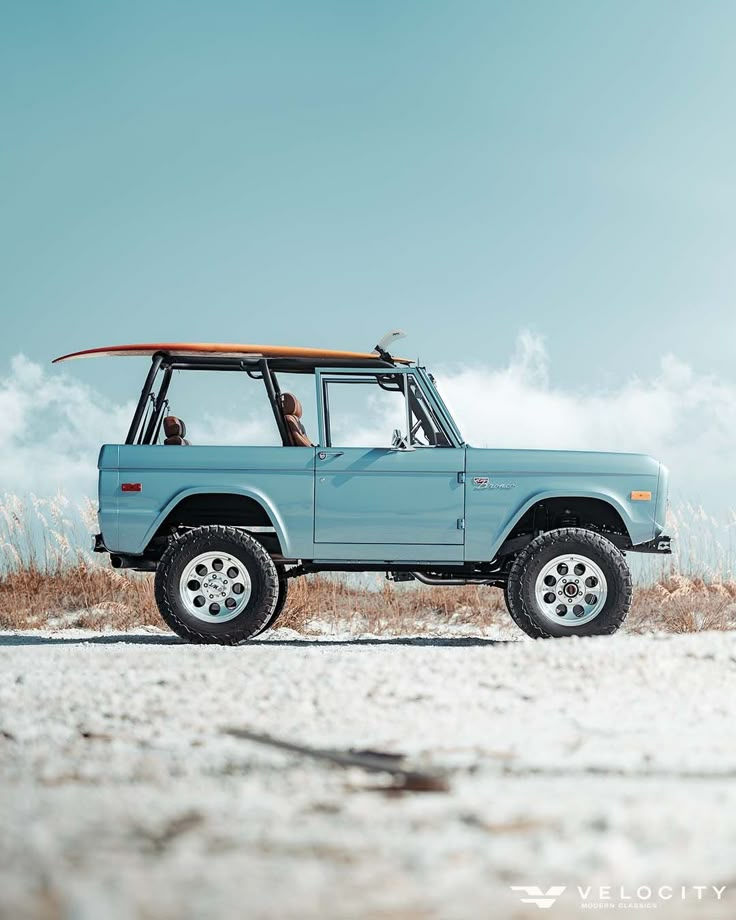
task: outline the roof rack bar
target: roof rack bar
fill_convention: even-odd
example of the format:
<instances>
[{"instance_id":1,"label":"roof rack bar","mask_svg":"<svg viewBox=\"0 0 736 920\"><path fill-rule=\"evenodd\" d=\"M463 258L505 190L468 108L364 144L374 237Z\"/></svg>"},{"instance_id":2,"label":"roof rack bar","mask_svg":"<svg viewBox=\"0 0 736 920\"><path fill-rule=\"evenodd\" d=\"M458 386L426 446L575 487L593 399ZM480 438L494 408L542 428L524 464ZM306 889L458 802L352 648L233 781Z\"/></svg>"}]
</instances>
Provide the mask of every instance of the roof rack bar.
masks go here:
<instances>
[{"instance_id":1,"label":"roof rack bar","mask_svg":"<svg viewBox=\"0 0 736 920\"><path fill-rule=\"evenodd\" d=\"M261 357L204 355L181 355L173 353L164 353L164 363L176 370L195 370L199 369L206 370L219 370L223 369L234 370L243 370L249 367L256 367L260 366Z\"/></svg>"},{"instance_id":2,"label":"roof rack bar","mask_svg":"<svg viewBox=\"0 0 736 920\"><path fill-rule=\"evenodd\" d=\"M177 370L237 370L260 369L263 356L186 355L163 351L165 364ZM313 373L316 368L329 367L369 368L375 369L395 367L397 365L385 361L378 356L367 359L332 359L328 361L307 357L283 357L267 358L271 370L289 373Z\"/></svg>"}]
</instances>

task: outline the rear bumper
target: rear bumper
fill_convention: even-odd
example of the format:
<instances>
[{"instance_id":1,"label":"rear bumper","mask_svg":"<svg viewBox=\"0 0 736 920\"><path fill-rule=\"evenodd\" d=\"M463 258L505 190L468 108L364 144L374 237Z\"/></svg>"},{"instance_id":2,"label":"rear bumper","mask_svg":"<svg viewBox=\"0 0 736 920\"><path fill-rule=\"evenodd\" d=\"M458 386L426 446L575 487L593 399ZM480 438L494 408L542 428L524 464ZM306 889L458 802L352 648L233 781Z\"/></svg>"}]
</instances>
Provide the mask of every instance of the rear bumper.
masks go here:
<instances>
[{"instance_id":1,"label":"rear bumper","mask_svg":"<svg viewBox=\"0 0 736 920\"><path fill-rule=\"evenodd\" d=\"M103 540L102 533L91 535L92 551L98 553L108 552Z\"/></svg>"},{"instance_id":2,"label":"rear bumper","mask_svg":"<svg viewBox=\"0 0 736 920\"><path fill-rule=\"evenodd\" d=\"M629 551L634 552L662 554L672 554L670 535L660 534L657 538L643 543L632 546Z\"/></svg>"}]
</instances>

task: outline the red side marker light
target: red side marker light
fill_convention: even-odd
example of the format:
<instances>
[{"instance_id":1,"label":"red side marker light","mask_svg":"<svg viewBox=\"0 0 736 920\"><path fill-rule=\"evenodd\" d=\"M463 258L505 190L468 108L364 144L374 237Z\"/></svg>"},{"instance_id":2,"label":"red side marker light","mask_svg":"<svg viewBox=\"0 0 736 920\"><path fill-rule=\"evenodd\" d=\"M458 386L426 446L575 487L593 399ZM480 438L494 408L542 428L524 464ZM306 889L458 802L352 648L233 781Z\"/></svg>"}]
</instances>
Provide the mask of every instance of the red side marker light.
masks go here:
<instances>
[{"instance_id":1,"label":"red side marker light","mask_svg":"<svg viewBox=\"0 0 736 920\"><path fill-rule=\"evenodd\" d=\"M121 483L121 492L142 492L142 483L138 482L131 483Z\"/></svg>"}]
</instances>

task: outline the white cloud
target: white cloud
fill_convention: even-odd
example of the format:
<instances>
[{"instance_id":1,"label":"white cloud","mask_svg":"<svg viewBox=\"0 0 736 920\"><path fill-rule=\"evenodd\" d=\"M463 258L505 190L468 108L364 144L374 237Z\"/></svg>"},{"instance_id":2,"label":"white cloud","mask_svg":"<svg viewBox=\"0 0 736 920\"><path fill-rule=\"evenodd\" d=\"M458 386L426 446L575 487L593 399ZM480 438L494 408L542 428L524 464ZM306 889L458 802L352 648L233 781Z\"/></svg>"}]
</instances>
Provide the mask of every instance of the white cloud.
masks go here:
<instances>
[{"instance_id":1,"label":"white cloud","mask_svg":"<svg viewBox=\"0 0 736 920\"><path fill-rule=\"evenodd\" d=\"M127 428L132 412L132 405L116 406L103 399L96 391L64 375L46 373L39 365L20 355L12 359L9 375L0 380L0 491L33 492L49 494L60 488L73 496L94 493L96 482L95 467L101 441Z\"/></svg>"},{"instance_id":2,"label":"white cloud","mask_svg":"<svg viewBox=\"0 0 736 920\"><path fill-rule=\"evenodd\" d=\"M437 374L441 390L456 414L465 438L476 446L561 449L630 451L652 454L671 467L673 490L682 497L707 500L714 507L736 505L733 459L736 454L736 383L694 373L692 368L671 355L663 357L652 376L632 376L614 388L603 389L596 386L594 365L590 368L589 377L573 390L555 386L551 379L549 358L542 340L525 332L519 338L515 353L505 368L495 369L473 367Z\"/></svg>"},{"instance_id":3,"label":"white cloud","mask_svg":"<svg viewBox=\"0 0 736 920\"><path fill-rule=\"evenodd\" d=\"M574 389L557 386L551 378L549 357L542 340L524 332L508 365L501 368L474 366L436 371L441 390L457 415L464 434L473 445L496 447L590 449L637 451L653 454L671 466L673 490L682 497L706 500L712 509L735 506L733 459L736 454L736 383L694 373L692 368L672 356L663 357L653 375L629 378L615 388L597 388L593 366L589 378ZM134 403L116 405L65 373L48 373L21 355L12 360L10 373L0 380L0 491L51 493L61 486L71 497L95 493L95 465L100 444L120 437L127 429ZM272 419L251 409L237 424L210 419L187 418L192 434L225 433L228 441L273 443ZM364 417L361 424L370 427L373 420Z\"/></svg>"}]
</instances>

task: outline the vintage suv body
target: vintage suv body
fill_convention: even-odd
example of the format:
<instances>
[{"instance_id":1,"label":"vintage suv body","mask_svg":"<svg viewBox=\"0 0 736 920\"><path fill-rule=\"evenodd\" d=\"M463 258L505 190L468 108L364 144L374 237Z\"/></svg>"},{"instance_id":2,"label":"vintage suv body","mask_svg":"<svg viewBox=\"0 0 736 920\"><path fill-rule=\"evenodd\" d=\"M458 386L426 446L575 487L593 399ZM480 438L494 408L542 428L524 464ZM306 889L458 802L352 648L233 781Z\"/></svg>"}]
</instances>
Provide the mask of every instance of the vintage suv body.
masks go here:
<instances>
[{"instance_id":1,"label":"vintage suv body","mask_svg":"<svg viewBox=\"0 0 736 920\"><path fill-rule=\"evenodd\" d=\"M430 374L422 367L391 356L384 346L369 354L271 346L158 344L106 348L64 356L56 361L93 354L147 355L152 360L125 443L103 445L99 458L99 532L94 548L109 553L114 566L156 572L156 595L163 618L188 640L232 644L252 638L274 623L286 600L288 578L321 571L385 571L390 578L439 584L478 583L503 588L511 615L526 632L535 637L614 632L623 621L631 602L631 578L623 556L626 551L669 552L669 538L663 535L667 498L667 469L653 458L639 454L473 448L465 443ZM182 420L168 413L170 384L174 370L231 372L261 382L282 446L190 445ZM345 395L362 393L390 402L396 426L389 435L341 437L335 416ZM318 431L307 435L298 399L278 388L282 372L314 377Z\"/></svg>"}]
</instances>

